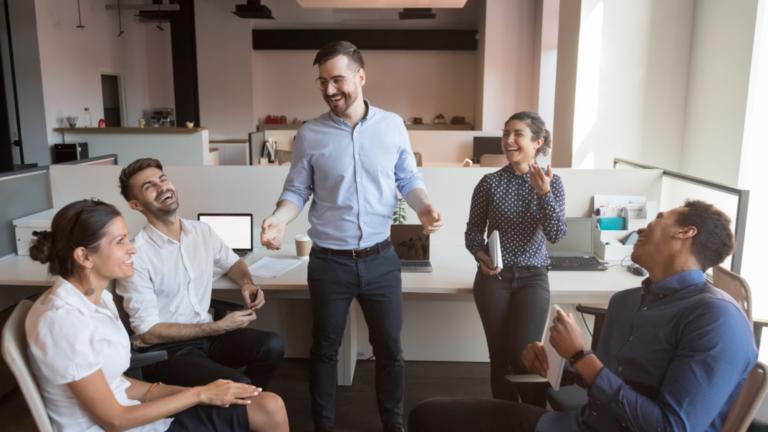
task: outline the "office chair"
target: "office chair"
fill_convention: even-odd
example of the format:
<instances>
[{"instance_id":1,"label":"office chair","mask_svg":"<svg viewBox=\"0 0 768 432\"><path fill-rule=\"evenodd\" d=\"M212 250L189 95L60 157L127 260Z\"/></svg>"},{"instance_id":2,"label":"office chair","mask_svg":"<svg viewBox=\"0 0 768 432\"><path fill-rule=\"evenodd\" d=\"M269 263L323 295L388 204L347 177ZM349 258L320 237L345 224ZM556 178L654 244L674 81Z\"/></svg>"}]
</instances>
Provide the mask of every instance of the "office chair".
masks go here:
<instances>
[{"instance_id":1,"label":"office chair","mask_svg":"<svg viewBox=\"0 0 768 432\"><path fill-rule=\"evenodd\" d=\"M28 300L22 300L18 304L2 330L2 355L17 381L39 431L44 432L53 432L53 428L51 423L43 400L33 374L29 368L28 348L25 325L26 318L33 303Z\"/></svg>"}]
</instances>

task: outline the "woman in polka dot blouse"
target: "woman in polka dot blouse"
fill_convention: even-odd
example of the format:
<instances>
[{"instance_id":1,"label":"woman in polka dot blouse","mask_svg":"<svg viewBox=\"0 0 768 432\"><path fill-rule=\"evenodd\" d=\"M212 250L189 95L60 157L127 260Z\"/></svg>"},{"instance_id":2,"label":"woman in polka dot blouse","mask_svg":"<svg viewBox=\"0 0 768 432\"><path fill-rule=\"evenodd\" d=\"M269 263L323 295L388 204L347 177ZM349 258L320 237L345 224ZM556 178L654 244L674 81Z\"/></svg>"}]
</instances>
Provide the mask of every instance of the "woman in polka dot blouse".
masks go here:
<instances>
[{"instance_id":1,"label":"woman in polka dot blouse","mask_svg":"<svg viewBox=\"0 0 768 432\"><path fill-rule=\"evenodd\" d=\"M554 174L549 166L544 170L535 163L536 155L548 153L551 147L550 135L539 115L532 112L518 112L505 122L501 144L509 164L498 171L485 175L474 189L465 237L465 246L478 262L478 269L474 282L473 294L486 335L491 365L491 386L494 399L515 400L544 407L546 386L538 384L511 385L504 377L510 373L528 373L521 359L523 348L532 341L539 341L543 333L549 306L548 257L544 241L557 242L566 235L564 188L560 177ZM493 268L485 237L495 230L499 232L504 267Z\"/></svg>"}]
</instances>

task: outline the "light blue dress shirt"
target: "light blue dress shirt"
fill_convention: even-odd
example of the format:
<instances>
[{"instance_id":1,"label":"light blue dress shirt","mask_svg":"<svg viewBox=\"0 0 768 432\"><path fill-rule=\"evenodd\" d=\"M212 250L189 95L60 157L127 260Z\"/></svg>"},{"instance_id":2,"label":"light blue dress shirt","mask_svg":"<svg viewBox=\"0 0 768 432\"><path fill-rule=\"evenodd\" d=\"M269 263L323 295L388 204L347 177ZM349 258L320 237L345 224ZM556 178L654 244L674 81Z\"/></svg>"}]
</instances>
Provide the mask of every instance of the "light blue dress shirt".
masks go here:
<instances>
[{"instance_id":1,"label":"light blue dress shirt","mask_svg":"<svg viewBox=\"0 0 768 432\"><path fill-rule=\"evenodd\" d=\"M538 432L631 431L719 431L744 381L756 362L757 354L749 322L744 313L728 294L706 282L701 270L690 270L676 274L656 283L645 282L644 287L622 291L612 296L596 353L604 365L588 390L589 402L580 411L548 412L538 421Z\"/></svg>"},{"instance_id":2,"label":"light blue dress shirt","mask_svg":"<svg viewBox=\"0 0 768 432\"><path fill-rule=\"evenodd\" d=\"M369 247L388 238L399 191L404 198L415 188L426 189L418 170L403 121L398 115L371 106L366 100L367 114L354 128L330 111L306 123L299 129L294 142L292 162L280 199L292 202L301 210L312 195L309 213L310 229L308 233L314 244L331 249L355 249Z\"/></svg>"}]
</instances>

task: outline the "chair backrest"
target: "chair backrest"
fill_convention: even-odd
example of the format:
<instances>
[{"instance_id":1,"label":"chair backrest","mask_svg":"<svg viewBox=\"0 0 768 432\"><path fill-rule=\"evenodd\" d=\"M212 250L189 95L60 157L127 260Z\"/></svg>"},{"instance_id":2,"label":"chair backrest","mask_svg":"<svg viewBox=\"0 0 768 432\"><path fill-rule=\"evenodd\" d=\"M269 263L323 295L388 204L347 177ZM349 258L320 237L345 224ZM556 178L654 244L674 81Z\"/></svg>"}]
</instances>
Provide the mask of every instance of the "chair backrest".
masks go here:
<instances>
[{"instance_id":1,"label":"chair backrest","mask_svg":"<svg viewBox=\"0 0 768 432\"><path fill-rule=\"evenodd\" d=\"M768 380L766 376L768 369L764 363L757 362L745 382L732 406L720 432L743 432L747 430L750 424L762 402L768 389Z\"/></svg>"},{"instance_id":2,"label":"chair backrest","mask_svg":"<svg viewBox=\"0 0 768 432\"><path fill-rule=\"evenodd\" d=\"M2 330L2 355L16 379L22 392L39 431L44 432L54 432L35 379L29 367L27 337L26 339L25 321L28 313L33 303L28 300L22 300L16 307Z\"/></svg>"},{"instance_id":3,"label":"chair backrest","mask_svg":"<svg viewBox=\"0 0 768 432\"><path fill-rule=\"evenodd\" d=\"M719 265L713 268L713 285L721 289L726 292L742 307L751 323L753 319L752 313L750 288L746 280L739 275Z\"/></svg>"},{"instance_id":4,"label":"chair backrest","mask_svg":"<svg viewBox=\"0 0 768 432\"><path fill-rule=\"evenodd\" d=\"M481 167L501 167L509 163L505 155L501 154L481 154L479 161Z\"/></svg>"}]
</instances>

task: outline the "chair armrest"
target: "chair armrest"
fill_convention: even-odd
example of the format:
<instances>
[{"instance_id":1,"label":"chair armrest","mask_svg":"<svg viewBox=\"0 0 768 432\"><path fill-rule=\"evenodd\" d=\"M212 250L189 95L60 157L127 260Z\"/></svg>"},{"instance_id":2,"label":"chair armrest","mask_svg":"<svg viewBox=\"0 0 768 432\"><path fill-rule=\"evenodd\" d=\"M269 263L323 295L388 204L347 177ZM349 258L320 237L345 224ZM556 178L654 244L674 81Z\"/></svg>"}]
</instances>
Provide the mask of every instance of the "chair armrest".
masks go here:
<instances>
[{"instance_id":1,"label":"chair armrest","mask_svg":"<svg viewBox=\"0 0 768 432\"><path fill-rule=\"evenodd\" d=\"M504 377L511 383L546 383L548 379L537 374L511 374Z\"/></svg>"},{"instance_id":2,"label":"chair armrest","mask_svg":"<svg viewBox=\"0 0 768 432\"><path fill-rule=\"evenodd\" d=\"M588 306L579 304L575 307L577 311L583 314L589 314L594 316L594 325L592 331L592 338L591 349L596 352L597 346L604 322L607 315L607 308Z\"/></svg>"},{"instance_id":3,"label":"chair armrest","mask_svg":"<svg viewBox=\"0 0 768 432\"><path fill-rule=\"evenodd\" d=\"M602 307L597 307L578 304L575 309L579 312L588 314L596 316L607 315L607 309Z\"/></svg>"},{"instance_id":4,"label":"chair armrest","mask_svg":"<svg viewBox=\"0 0 768 432\"><path fill-rule=\"evenodd\" d=\"M132 351L128 370L136 369L163 361L168 360L168 353L165 351L156 351L142 352Z\"/></svg>"},{"instance_id":5,"label":"chair armrest","mask_svg":"<svg viewBox=\"0 0 768 432\"><path fill-rule=\"evenodd\" d=\"M753 321L753 332L755 340L756 346L759 350L761 341L762 331L764 327L768 327L768 319L763 319L755 318Z\"/></svg>"}]
</instances>

